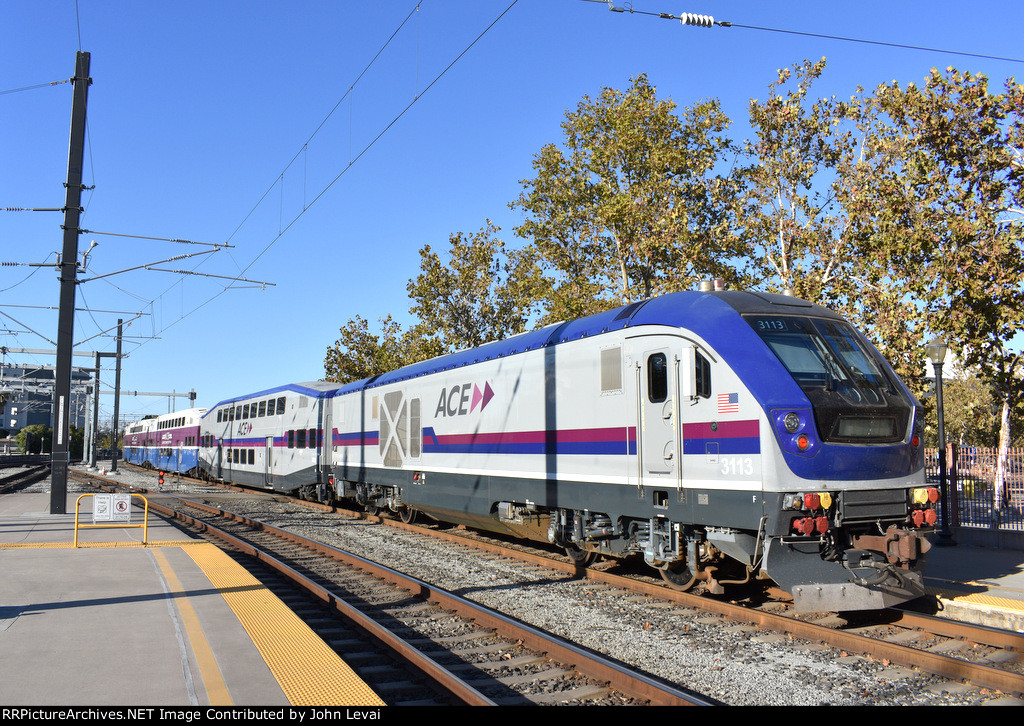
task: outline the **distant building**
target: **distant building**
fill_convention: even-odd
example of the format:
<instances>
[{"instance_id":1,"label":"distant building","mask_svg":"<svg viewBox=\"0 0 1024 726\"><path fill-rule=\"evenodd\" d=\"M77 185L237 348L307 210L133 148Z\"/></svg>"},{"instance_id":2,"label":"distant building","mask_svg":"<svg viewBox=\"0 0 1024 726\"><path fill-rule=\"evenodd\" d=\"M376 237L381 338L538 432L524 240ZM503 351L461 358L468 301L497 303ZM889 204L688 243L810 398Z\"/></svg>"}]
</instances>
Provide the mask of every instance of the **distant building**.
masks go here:
<instances>
[{"instance_id":1,"label":"distant building","mask_svg":"<svg viewBox=\"0 0 1024 726\"><path fill-rule=\"evenodd\" d=\"M53 428L54 369L49 366L2 365L0 369L0 425L0 431L8 431L13 434L28 426L40 424ZM70 406L70 425L75 428L84 426L87 415L88 388L92 385L89 374L79 371L72 371L72 390Z\"/></svg>"}]
</instances>

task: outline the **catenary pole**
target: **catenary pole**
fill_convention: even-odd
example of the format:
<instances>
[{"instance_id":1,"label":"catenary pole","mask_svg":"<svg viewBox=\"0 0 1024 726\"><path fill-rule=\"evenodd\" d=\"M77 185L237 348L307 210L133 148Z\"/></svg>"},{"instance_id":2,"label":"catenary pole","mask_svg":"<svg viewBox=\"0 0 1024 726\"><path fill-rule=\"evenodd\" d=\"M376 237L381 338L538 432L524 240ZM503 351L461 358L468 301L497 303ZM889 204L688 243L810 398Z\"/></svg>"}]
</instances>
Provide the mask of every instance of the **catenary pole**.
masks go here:
<instances>
[{"instance_id":1,"label":"catenary pole","mask_svg":"<svg viewBox=\"0 0 1024 726\"><path fill-rule=\"evenodd\" d=\"M119 443L120 426L119 417L120 384L121 374L122 342L123 329L122 328L122 319L118 319L118 327L115 364L114 418L112 436L111 472L117 472L117 460L120 456Z\"/></svg>"},{"instance_id":2,"label":"catenary pole","mask_svg":"<svg viewBox=\"0 0 1024 726\"><path fill-rule=\"evenodd\" d=\"M70 135L63 232L63 248L59 266L60 296L53 414L54 428L51 456L51 485L50 514L66 514L67 478L70 455L70 405L71 371L78 261L78 245L85 138L87 97L89 84L90 53L78 51L76 59L76 68L73 80L74 88Z\"/></svg>"}]
</instances>

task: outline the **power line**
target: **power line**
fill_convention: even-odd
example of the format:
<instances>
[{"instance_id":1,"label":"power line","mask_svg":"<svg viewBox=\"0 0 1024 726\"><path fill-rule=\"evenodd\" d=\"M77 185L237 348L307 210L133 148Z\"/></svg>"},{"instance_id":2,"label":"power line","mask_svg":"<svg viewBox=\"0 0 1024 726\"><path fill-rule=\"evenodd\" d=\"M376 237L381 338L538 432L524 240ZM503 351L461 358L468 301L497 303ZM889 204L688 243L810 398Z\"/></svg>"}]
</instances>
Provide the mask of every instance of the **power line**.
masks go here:
<instances>
[{"instance_id":1,"label":"power line","mask_svg":"<svg viewBox=\"0 0 1024 726\"><path fill-rule=\"evenodd\" d=\"M299 150L285 166L282 171L228 238L232 239L262 203L278 183L279 179L287 172L341 105L396 37L420 6L418 2L383 44L374 56L358 75L332 109L319 124Z\"/></svg>"},{"instance_id":2,"label":"power line","mask_svg":"<svg viewBox=\"0 0 1024 726\"><path fill-rule=\"evenodd\" d=\"M729 27L734 27L780 33L859 43L913 50L932 52L1016 63L1024 63L1024 59L989 55L912 45L862 39L831 35L746 25L731 23Z\"/></svg>"},{"instance_id":3,"label":"power line","mask_svg":"<svg viewBox=\"0 0 1024 726\"><path fill-rule=\"evenodd\" d=\"M0 91L0 95L4 95L31 90L63 84L72 82L75 79L63 79L56 81L43 83Z\"/></svg>"},{"instance_id":4,"label":"power line","mask_svg":"<svg viewBox=\"0 0 1024 726\"><path fill-rule=\"evenodd\" d=\"M91 234L107 236L112 236L136 239L141 239L170 242L182 244L200 245L214 247L218 248L223 247L230 247L234 246L224 243L211 243L175 238L166 238L150 236L128 234L81 229L81 234Z\"/></svg>"},{"instance_id":5,"label":"power line","mask_svg":"<svg viewBox=\"0 0 1024 726\"><path fill-rule=\"evenodd\" d=\"M583 0L589 2L598 2L607 5L611 12L637 14L656 17L660 19L678 20L684 25L692 25L702 27L720 27L739 28L841 41L928 52L932 52L1016 63L1024 63L1024 59L1014 58L897 43L809 32L741 24L729 21L716 21L713 16L690 13L682 13L676 16L670 13L635 10L630 4L628 7L616 6L609 0Z\"/></svg>"},{"instance_id":6,"label":"power line","mask_svg":"<svg viewBox=\"0 0 1024 726\"><path fill-rule=\"evenodd\" d=\"M484 29L400 111L384 127L372 140L367 143L329 183L293 218L286 225L282 225L277 234L244 268L240 268L239 274L243 275L265 254L274 246L287 231L340 180L357 161L362 157L455 65L517 4L519 0L513 1ZM212 302L232 286L227 286L164 328L165 330L182 321ZM238 231L266 199L278 182L274 182L261 197L228 239L232 239ZM285 168L285 172L302 152L300 150ZM402 21L399 30L407 23L412 13ZM397 29L388 40L384 47L396 36ZM377 59L384 48L373 58L372 64ZM360 72L359 79L363 76L369 67ZM278 181L283 176L283 172L277 177ZM331 114L339 107L337 103ZM317 131L324 125L322 121ZM420 7L418 3L413 12ZM346 95L352 90L351 86Z\"/></svg>"},{"instance_id":7,"label":"power line","mask_svg":"<svg viewBox=\"0 0 1024 726\"><path fill-rule=\"evenodd\" d=\"M421 3L417 2L411 11L407 14L369 62L357 76L353 82L288 163L229 236L223 247L233 247L229 243L262 204L299 157L303 155L309 145L365 75L390 45L415 12L419 9ZM215 300L233 285L227 285L218 292L162 329L166 330L190 316ZM241 276L276 243L288 228L278 229L278 235L254 258L244 268L235 263ZM289 228L312 204L305 205L301 213L288 224ZM154 302L168 292L173 286L148 302L151 308ZM229 252L229 258L234 259ZM202 274L195 272L191 274Z\"/></svg>"}]
</instances>

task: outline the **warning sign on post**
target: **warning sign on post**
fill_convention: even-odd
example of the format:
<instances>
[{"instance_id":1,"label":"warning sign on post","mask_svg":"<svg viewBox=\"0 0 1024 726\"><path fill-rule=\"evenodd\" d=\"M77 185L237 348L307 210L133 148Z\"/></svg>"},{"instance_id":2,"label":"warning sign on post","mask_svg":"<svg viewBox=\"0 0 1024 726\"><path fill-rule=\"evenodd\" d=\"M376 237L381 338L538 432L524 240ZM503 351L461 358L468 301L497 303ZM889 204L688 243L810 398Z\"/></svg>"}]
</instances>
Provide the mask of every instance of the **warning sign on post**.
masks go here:
<instances>
[{"instance_id":1,"label":"warning sign on post","mask_svg":"<svg viewBox=\"0 0 1024 726\"><path fill-rule=\"evenodd\" d=\"M127 494L113 494L112 521L121 522L129 522L131 517L131 495Z\"/></svg>"},{"instance_id":2,"label":"warning sign on post","mask_svg":"<svg viewBox=\"0 0 1024 726\"><path fill-rule=\"evenodd\" d=\"M96 494L93 498L93 522L130 522L131 508L130 494Z\"/></svg>"}]
</instances>

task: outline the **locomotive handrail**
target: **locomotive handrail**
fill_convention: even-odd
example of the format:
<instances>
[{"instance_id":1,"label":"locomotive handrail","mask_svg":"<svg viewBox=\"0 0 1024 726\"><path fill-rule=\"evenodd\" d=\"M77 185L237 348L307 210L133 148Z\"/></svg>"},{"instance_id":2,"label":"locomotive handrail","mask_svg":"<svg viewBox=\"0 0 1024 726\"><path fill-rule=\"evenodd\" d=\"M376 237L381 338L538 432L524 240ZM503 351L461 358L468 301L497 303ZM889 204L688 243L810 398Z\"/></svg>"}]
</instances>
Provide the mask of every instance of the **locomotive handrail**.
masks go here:
<instances>
[{"instance_id":1,"label":"locomotive handrail","mask_svg":"<svg viewBox=\"0 0 1024 726\"><path fill-rule=\"evenodd\" d=\"M674 416L673 426L674 430L674 440L677 460L676 465L677 495L681 504L685 499L683 477L683 464L684 460L683 453L681 410L681 359L677 353L674 357L675 377Z\"/></svg>"},{"instance_id":2,"label":"locomotive handrail","mask_svg":"<svg viewBox=\"0 0 1024 726\"><path fill-rule=\"evenodd\" d=\"M637 455L637 475L638 499L643 499L644 494L643 479L643 438L645 427L645 418L643 400L642 373L642 366L640 361L637 361L635 365L637 421L637 443L636 447Z\"/></svg>"}]
</instances>

